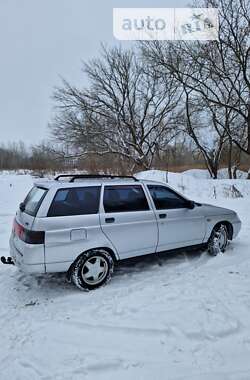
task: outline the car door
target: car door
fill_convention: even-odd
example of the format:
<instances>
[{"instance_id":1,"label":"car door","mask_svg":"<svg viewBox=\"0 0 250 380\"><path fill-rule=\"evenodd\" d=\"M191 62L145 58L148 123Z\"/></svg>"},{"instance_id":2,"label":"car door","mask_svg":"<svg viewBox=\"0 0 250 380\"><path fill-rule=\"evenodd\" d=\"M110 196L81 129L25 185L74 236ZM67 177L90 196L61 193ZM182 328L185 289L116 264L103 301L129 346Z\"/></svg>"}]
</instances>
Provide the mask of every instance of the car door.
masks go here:
<instances>
[{"instance_id":1,"label":"car door","mask_svg":"<svg viewBox=\"0 0 250 380\"><path fill-rule=\"evenodd\" d=\"M150 205L146 196L143 187L139 184L131 185L105 185L103 191L103 209L100 214L101 226L104 233L116 248L118 254L121 259L152 253L156 251L158 236L158 229L155 214Z\"/></svg>"},{"instance_id":2,"label":"car door","mask_svg":"<svg viewBox=\"0 0 250 380\"><path fill-rule=\"evenodd\" d=\"M202 243L205 233L205 219L202 213L201 207L195 206L191 209L188 201L173 190L166 186L162 185L147 185L148 189L154 204L159 230L159 239L157 248L157 252L161 251L183 247Z\"/></svg>"},{"instance_id":3,"label":"car door","mask_svg":"<svg viewBox=\"0 0 250 380\"><path fill-rule=\"evenodd\" d=\"M68 262L72 262L78 255L96 244L102 246L104 240L99 240L102 236L99 217L99 210L101 187L100 185L94 186L83 186L79 185L79 187L65 188L58 189L47 212L47 216L38 219L37 224L38 229L46 230L45 235L45 263L48 269L56 271L61 266L67 265Z\"/></svg>"}]
</instances>

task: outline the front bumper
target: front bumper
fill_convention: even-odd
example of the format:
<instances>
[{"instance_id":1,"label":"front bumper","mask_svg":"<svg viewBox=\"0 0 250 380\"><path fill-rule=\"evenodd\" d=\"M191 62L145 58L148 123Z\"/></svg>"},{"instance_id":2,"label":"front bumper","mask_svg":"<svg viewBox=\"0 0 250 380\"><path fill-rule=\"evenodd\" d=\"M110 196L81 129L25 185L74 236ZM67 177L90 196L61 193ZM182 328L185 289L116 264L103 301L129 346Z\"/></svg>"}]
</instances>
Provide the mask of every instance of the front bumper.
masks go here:
<instances>
[{"instance_id":1,"label":"front bumper","mask_svg":"<svg viewBox=\"0 0 250 380\"><path fill-rule=\"evenodd\" d=\"M45 267L43 263L39 264L32 264L25 262L24 255L16 248L12 237L11 236L9 244L10 248L10 255L13 260L15 266L16 266L22 271L28 273L45 273Z\"/></svg>"},{"instance_id":2,"label":"front bumper","mask_svg":"<svg viewBox=\"0 0 250 380\"><path fill-rule=\"evenodd\" d=\"M241 229L241 226L242 224L240 220L236 222L234 222L232 223L233 227L233 239L235 239L238 235Z\"/></svg>"}]
</instances>

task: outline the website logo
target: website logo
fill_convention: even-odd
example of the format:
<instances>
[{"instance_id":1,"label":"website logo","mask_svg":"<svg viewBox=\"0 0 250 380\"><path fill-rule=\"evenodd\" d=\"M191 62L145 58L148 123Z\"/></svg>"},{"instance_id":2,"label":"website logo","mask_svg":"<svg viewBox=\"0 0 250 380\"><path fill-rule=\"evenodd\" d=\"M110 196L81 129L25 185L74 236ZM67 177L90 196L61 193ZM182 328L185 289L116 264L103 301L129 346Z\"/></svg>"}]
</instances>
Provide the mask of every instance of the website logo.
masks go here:
<instances>
[{"instance_id":1,"label":"website logo","mask_svg":"<svg viewBox=\"0 0 250 380\"><path fill-rule=\"evenodd\" d=\"M120 40L218 40L218 35L219 21L217 8L113 8L113 32L115 37Z\"/></svg>"}]
</instances>

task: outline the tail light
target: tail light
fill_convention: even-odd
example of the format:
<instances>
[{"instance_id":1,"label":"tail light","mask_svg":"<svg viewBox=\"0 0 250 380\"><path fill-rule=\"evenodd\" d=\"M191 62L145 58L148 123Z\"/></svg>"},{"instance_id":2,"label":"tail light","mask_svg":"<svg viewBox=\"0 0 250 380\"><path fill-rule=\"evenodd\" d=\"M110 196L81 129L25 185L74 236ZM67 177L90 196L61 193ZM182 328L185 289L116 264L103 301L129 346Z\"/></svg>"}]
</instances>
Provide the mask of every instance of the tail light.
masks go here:
<instances>
[{"instance_id":1,"label":"tail light","mask_svg":"<svg viewBox=\"0 0 250 380\"><path fill-rule=\"evenodd\" d=\"M15 218L13 225L13 231L16 236L20 239L26 243L31 244L44 244L45 238L45 232L43 231L35 231L29 230L24 227L17 222Z\"/></svg>"}]
</instances>

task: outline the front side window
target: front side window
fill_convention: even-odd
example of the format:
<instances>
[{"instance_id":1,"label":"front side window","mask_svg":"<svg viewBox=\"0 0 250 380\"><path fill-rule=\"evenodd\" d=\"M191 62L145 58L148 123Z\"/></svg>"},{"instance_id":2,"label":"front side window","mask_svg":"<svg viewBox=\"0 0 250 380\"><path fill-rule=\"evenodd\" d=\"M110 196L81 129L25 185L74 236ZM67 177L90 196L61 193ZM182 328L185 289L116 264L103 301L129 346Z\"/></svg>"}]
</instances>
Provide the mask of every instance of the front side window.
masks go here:
<instances>
[{"instance_id":1,"label":"front side window","mask_svg":"<svg viewBox=\"0 0 250 380\"><path fill-rule=\"evenodd\" d=\"M166 209L186 208L186 203L185 199L180 196L170 189L167 188L167 187L155 185L148 185L148 188L153 199L155 206L156 210Z\"/></svg>"},{"instance_id":2,"label":"front side window","mask_svg":"<svg viewBox=\"0 0 250 380\"><path fill-rule=\"evenodd\" d=\"M32 216L36 216L38 210L48 190L47 189L35 186L36 187L33 187L23 202L25 206L24 212Z\"/></svg>"},{"instance_id":3,"label":"front side window","mask_svg":"<svg viewBox=\"0 0 250 380\"><path fill-rule=\"evenodd\" d=\"M64 216L96 214L99 210L100 186L93 186L89 187L73 188L67 189L62 189L58 190L50 207L48 214L49 217Z\"/></svg>"},{"instance_id":4,"label":"front side window","mask_svg":"<svg viewBox=\"0 0 250 380\"><path fill-rule=\"evenodd\" d=\"M142 211L149 210L149 206L146 197L142 188L140 185L118 185L116 186L106 186L104 192L104 209L106 213L119 212L123 212Z\"/></svg>"}]
</instances>

